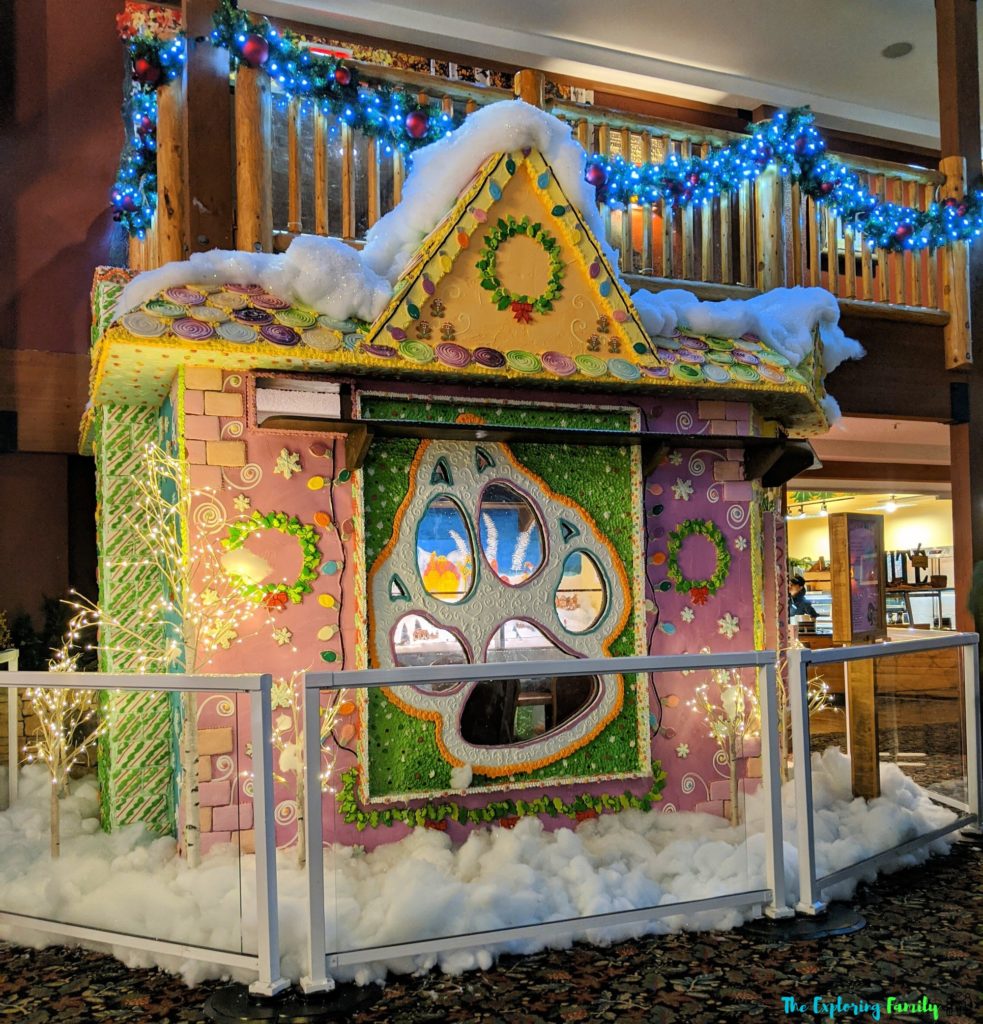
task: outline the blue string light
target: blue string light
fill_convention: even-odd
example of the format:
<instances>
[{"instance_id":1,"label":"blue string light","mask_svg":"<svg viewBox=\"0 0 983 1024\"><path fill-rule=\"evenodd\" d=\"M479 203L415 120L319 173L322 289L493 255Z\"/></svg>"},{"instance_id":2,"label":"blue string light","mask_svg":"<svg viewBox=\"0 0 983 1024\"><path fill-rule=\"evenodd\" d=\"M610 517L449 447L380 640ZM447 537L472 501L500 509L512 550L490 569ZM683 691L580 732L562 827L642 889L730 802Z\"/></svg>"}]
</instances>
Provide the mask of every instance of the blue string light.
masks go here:
<instances>
[{"instance_id":1,"label":"blue string light","mask_svg":"<svg viewBox=\"0 0 983 1024\"><path fill-rule=\"evenodd\" d=\"M983 234L983 191L932 203L924 210L881 200L870 192L860 176L827 152L826 142L815 126L813 115L807 108L797 108L754 126L749 137L731 145L711 150L706 156L685 158L671 153L663 162L639 164L598 154L589 159L585 178L596 188L598 200L618 210L628 205L698 206L738 190L743 183L753 181L769 167L777 167L782 175L799 185L802 193L827 206L863 234L869 248L908 251L933 249L958 241L971 241Z\"/></svg>"}]
</instances>

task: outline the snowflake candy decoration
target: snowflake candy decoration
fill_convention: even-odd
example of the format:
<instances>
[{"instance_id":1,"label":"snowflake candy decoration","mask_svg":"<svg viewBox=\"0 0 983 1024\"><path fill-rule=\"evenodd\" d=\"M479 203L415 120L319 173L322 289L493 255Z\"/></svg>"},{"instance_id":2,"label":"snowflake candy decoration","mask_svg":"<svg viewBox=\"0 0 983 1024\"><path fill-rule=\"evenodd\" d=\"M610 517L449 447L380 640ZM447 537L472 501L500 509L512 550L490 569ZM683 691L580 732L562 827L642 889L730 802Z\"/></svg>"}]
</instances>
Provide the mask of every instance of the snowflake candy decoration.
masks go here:
<instances>
[{"instance_id":1,"label":"snowflake candy decoration","mask_svg":"<svg viewBox=\"0 0 983 1024\"><path fill-rule=\"evenodd\" d=\"M681 451L675 450L668 455L668 460L672 465L677 466L681 464L683 457Z\"/></svg>"},{"instance_id":2,"label":"snowflake candy decoration","mask_svg":"<svg viewBox=\"0 0 983 1024\"><path fill-rule=\"evenodd\" d=\"M292 452L286 448L282 448L279 454L273 472L283 476L287 481L295 474L301 472L300 456L297 452Z\"/></svg>"},{"instance_id":3,"label":"snowflake candy decoration","mask_svg":"<svg viewBox=\"0 0 983 1024\"><path fill-rule=\"evenodd\" d=\"M742 551L746 550L748 546L748 542L746 538L742 535L736 538L734 542L735 546L737 550Z\"/></svg>"},{"instance_id":4,"label":"snowflake candy decoration","mask_svg":"<svg viewBox=\"0 0 983 1024\"><path fill-rule=\"evenodd\" d=\"M675 483L670 487L676 500L688 501L695 491L691 480L687 479L677 478Z\"/></svg>"},{"instance_id":5,"label":"snowflake candy decoration","mask_svg":"<svg viewBox=\"0 0 983 1024\"><path fill-rule=\"evenodd\" d=\"M685 623L689 623L693 622L695 615L694 609L688 606L683 607L680 613L680 617Z\"/></svg>"},{"instance_id":6,"label":"snowflake candy decoration","mask_svg":"<svg viewBox=\"0 0 983 1024\"><path fill-rule=\"evenodd\" d=\"M273 629L273 637L278 646L284 646L290 643L292 639L292 633L287 627L281 627Z\"/></svg>"},{"instance_id":7,"label":"snowflake candy decoration","mask_svg":"<svg viewBox=\"0 0 983 1024\"><path fill-rule=\"evenodd\" d=\"M689 745L685 743L680 743L676 748L677 757L684 759L688 757L690 751L689 749Z\"/></svg>"},{"instance_id":8,"label":"snowflake candy decoration","mask_svg":"<svg viewBox=\"0 0 983 1024\"><path fill-rule=\"evenodd\" d=\"M233 500L233 505L238 513L243 514L249 510L251 506L251 500L246 494L237 494Z\"/></svg>"},{"instance_id":9,"label":"snowflake candy decoration","mask_svg":"<svg viewBox=\"0 0 983 1024\"><path fill-rule=\"evenodd\" d=\"M732 639L740 630L739 617L733 615L728 611L723 617L717 620L719 634L725 636L728 640Z\"/></svg>"}]
</instances>

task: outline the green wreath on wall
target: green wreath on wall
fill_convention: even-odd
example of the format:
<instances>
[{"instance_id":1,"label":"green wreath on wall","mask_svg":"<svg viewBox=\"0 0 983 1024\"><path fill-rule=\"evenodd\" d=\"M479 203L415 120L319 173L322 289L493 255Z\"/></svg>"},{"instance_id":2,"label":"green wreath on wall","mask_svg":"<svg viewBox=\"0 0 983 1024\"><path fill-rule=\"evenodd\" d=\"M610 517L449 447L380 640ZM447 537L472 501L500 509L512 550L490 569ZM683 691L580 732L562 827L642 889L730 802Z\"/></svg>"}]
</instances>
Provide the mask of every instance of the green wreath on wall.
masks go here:
<instances>
[{"instance_id":1,"label":"green wreath on wall","mask_svg":"<svg viewBox=\"0 0 983 1024\"><path fill-rule=\"evenodd\" d=\"M518 221L510 214L506 219L499 218L498 222L486 233L480 259L475 263L480 275L481 288L492 292L492 298L500 312L511 308L516 322L530 323L532 311L543 315L553 309L553 301L562 289L561 279L565 270L558 241L538 223L530 223L528 216ZM524 235L538 242L550 259L550 273L547 285L543 292L535 298L516 294L504 287L496 275L497 252L508 240L517 235Z\"/></svg>"},{"instance_id":2,"label":"green wreath on wall","mask_svg":"<svg viewBox=\"0 0 983 1024\"><path fill-rule=\"evenodd\" d=\"M228 551L240 550L251 535L264 529L273 529L285 535L295 537L304 556L300 572L295 582L262 584L253 582L236 573L229 574L246 596L270 606L283 603L287 600L295 604L300 603L304 595L313 591L313 582L317 579L320 554L317 542L319 536L315 528L281 512L272 512L264 515L254 510L250 518L240 522L235 522L230 526L227 537L222 540L222 546ZM278 599L276 595L285 595Z\"/></svg>"},{"instance_id":3,"label":"green wreath on wall","mask_svg":"<svg viewBox=\"0 0 983 1024\"><path fill-rule=\"evenodd\" d=\"M726 539L718 526L711 521L703 519L690 519L682 522L669 534L667 549L667 572L678 592L688 592L695 604L705 604L708 597L713 595L724 585L730 570L731 558ZM712 575L704 579L688 579L682 571L678 560L683 544L688 537L699 535L704 537L713 544L716 554L715 568Z\"/></svg>"}]
</instances>

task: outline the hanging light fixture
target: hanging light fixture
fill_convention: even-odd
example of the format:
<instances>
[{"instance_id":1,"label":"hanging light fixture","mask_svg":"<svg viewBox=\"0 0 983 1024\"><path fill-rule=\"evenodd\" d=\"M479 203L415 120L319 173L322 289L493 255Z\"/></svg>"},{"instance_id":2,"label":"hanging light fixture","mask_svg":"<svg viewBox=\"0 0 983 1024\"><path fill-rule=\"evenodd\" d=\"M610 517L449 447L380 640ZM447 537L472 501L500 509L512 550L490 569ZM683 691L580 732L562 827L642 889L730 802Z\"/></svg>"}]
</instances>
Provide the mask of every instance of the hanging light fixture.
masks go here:
<instances>
[{"instance_id":1,"label":"hanging light fixture","mask_svg":"<svg viewBox=\"0 0 983 1024\"><path fill-rule=\"evenodd\" d=\"M885 512L889 514L894 512L897 510L898 506L895 500L895 496L893 494L890 499L884 506Z\"/></svg>"},{"instance_id":2,"label":"hanging light fixture","mask_svg":"<svg viewBox=\"0 0 983 1024\"><path fill-rule=\"evenodd\" d=\"M826 502L822 502L820 511L819 515L822 517L828 517L829 514Z\"/></svg>"}]
</instances>

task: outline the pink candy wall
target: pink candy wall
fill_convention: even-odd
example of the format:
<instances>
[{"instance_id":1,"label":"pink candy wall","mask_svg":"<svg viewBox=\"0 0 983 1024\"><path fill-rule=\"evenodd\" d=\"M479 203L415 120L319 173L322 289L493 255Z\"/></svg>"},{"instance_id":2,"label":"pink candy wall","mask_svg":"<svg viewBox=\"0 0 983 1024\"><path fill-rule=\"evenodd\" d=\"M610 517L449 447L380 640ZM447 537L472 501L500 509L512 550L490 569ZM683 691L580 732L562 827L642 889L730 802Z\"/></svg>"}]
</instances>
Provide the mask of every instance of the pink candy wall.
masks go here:
<instances>
[{"instance_id":1,"label":"pink candy wall","mask_svg":"<svg viewBox=\"0 0 983 1024\"><path fill-rule=\"evenodd\" d=\"M213 488L227 518L279 511L313 524L317 513L327 513L333 526L319 528L320 565L335 563L336 572L318 574L311 595L272 613L274 628L290 632L289 642L278 644L262 610L254 617L254 633L217 655L207 667L211 672L268 672L288 678L292 671L352 668L363 639L363 613L357 608L355 584L361 541L353 513L353 482L336 482L344 466L344 440L304 433L256 430L247 413L252 403L247 375L189 372L185 401L187 451L194 488ZM721 402L645 402L640 404L644 431L706 436L706 447L676 449L646 480L644 498L646 595L649 610L646 633L652 654L740 651L755 648L752 576L752 485L744 481L741 451L714 448L713 436L752 433L747 405ZM653 715L662 719L651 750L669 774L659 811L698 810L726 814L727 768L714 762L717 746L688 702L707 674L662 676L650 697ZM199 726L203 846L205 850L239 835L243 850L253 847L247 700L229 703L213 698L200 701ZM711 519L725 535L732 560L727 582L701 606L688 594L658 587L667 578L665 560L668 534L685 519ZM324 796L325 832L332 840L371 846L401 838L408 830L402 825L360 832L336 818L333 797ZM275 787L278 844L287 845L297 837L293 777L285 771L286 780ZM694 576L714 571L710 546L698 540L686 545L683 568ZM773 516L765 520L765 576L771 576L783 555L775 541ZM742 788L755 786L760 772L757 744L748 744L744 752ZM645 792L649 786L642 780L632 783L600 783L575 787L578 792ZM292 577L298 558L279 535L263 554L289 564ZM350 751L355 745L356 714L339 717L335 734ZM300 471L286 476L275 471L282 449L299 456ZM339 750L331 785L340 784L341 773L355 761L349 750ZM762 622L777 623L773 578L763 595L771 609ZM543 786L509 793L513 799L531 799L545 792ZM207 499L192 529L208 529ZM475 794L460 801L468 806L481 806L488 798ZM340 632L328 639L318 639L319 632L334 625ZM320 477L337 485L311 489L311 480ZM458 839L468 830L451 823L449 832ZM564 827L568 819L546 819L548 827ZM334 651L336 661L322 661L321 651ZM289 714L289 708L274 708L274 719ZM319 454L319 445L327 447L330 459ZM729 636L724 622L737 621Z\"/></svg>"}]
</instances>

